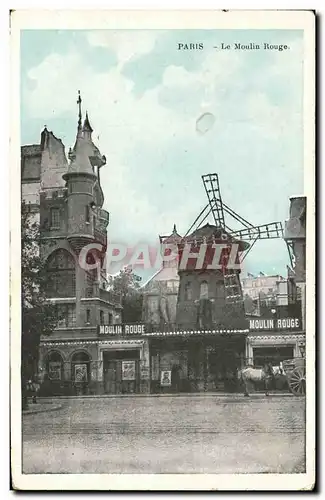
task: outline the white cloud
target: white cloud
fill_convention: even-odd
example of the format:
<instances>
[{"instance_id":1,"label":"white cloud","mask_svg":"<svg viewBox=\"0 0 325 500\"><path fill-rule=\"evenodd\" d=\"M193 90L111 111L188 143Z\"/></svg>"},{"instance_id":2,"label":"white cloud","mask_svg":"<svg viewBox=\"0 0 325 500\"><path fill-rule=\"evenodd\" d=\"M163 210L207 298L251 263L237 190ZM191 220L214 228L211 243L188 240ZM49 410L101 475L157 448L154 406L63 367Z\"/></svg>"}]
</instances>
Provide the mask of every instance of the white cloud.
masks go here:
<instances>
[{"instance_id":1,"label":"white cloud","mask_svg":"<svg viewBox=\"0 0 325 500\"><path fill-rule=\"evenodd\" d=\"M104 31L100 30L96 31L94 30L88 34L88 40L90 45L113 49L117 56L119 69L120 68L125 65L124 64L132 59L151 52L154 47L158 32L154 30L141 31L141 34L130 31L125 31L121 30L117 31Z\"/></svg>"}]
</instances>

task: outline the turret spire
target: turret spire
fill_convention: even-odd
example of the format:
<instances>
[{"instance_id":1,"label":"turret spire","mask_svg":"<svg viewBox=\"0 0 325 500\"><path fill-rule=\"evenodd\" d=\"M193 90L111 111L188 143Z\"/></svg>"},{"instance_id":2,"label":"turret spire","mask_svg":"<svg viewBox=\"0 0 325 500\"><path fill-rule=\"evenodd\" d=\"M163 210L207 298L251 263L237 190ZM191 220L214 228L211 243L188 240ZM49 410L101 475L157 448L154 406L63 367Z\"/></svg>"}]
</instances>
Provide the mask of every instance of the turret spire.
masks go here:
<instances>
[{"instance_id":1,"label":"turret spire","mask_svg":"<svg viewBox=\"0 0 325 500\"><path fill-rule=\"evenodd\" d=\"M80 93L80 90L78 90L78 96L77 103L79 108L78 119L78 132L81 131L82 125L82 118L81 105L82 101Z\"/></svg>"}]
</instances>

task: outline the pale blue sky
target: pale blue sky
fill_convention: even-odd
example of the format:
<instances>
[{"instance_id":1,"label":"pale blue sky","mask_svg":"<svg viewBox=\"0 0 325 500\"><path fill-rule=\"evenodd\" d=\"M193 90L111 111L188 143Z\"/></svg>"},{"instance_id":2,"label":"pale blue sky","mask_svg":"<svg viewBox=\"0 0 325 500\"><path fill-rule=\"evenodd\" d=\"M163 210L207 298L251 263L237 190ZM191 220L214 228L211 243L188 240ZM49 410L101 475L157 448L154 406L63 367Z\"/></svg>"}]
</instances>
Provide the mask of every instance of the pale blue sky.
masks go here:
<instances>
[{"instance_id":1,"label":"pale blue sky","mask_svg":"<svg viewBox=\"0 0 325 500\"><path fill-rule=\"evenodd\" d=\"M107 158L107 164L102 170L102 182L105 195L105 207L111 214L110 239L135 244L141 241L154 242L157 235L170 232L175 221L180 233L185 233L206 202L200 175L212 172L219 173L222 195L226 203L255 225L288 218L289 196L303 192L303 35L302 31L233 30L179 31L38 31L22 31L21 42L21 144L37 143L44 124L62 139L68 149L74 142L77 118L76 91L81 90L84 111L88 110L94 131L93 138ZM285 244L282 240L258 242L245 261L245 272L284 273L289 260ZM213 49L221 43L288 44L289 51L221 51ZM214 126L204 136L196 132L196 119L206 111L214 114ZM177 50L177 42L204 42L204 49L195 52Z\"/></svg>"}]
</instances>

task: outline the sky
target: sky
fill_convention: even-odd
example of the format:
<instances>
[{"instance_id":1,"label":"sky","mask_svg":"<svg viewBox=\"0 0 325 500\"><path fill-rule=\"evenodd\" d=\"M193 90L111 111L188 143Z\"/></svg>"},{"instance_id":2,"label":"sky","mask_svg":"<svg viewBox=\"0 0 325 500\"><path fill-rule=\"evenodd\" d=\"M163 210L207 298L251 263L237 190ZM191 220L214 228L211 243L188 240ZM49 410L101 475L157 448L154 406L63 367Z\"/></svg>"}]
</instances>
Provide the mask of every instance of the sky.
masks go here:
<instances>
[{"instance_id":1,"label":"sky","mask_svg":"<svg viewBox=\"0 0 325 500\"><path fill-rule=\"evenodd\" d=\"M107 163L101 170L101 182L105 197L104 208L110 212L109 241L124 242L132 246L141 243L155 244L159 234L170 234L175 223L180 234L184 235L207 201L200 175L218 172L223 201L243 217L255 225L278 221L284 222L288 217L290 196L303 193L303 32L296 30L91 30L26 30L21 32L21 145L38 143L44 125L63 141L67 150L74 144L77 122L77 91L81 91L83 113L88 112L95 142L107 159ZM286 275L286 266L290 261L284 240L264 240L256 243L244 262L244 272ZM290 48L285 51L253 50L217 50L221 43L287 44ZM204 43L204 50L178 50L178 43ZM198 131L197 120L203 115L208 117L206 133ZM236 228L232 221L228 218L228 226Z\"/></svg>"}]
</instances>

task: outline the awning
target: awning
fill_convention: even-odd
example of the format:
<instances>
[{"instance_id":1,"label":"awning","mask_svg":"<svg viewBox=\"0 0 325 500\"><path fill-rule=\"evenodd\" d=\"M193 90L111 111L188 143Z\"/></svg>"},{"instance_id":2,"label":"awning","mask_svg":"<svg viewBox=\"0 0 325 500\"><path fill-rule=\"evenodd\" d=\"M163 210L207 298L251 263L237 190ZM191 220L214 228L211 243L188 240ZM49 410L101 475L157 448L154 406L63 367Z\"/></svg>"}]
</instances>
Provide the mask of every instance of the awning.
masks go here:
<instances>
[{"instance_id":1,"label":"awning","mask_svg":"<svg viewBox=\"0 0 325 500\"><path fill-rule=\"evenodd\" d=\"M146 336L155 337L180 336L202 336L215 335L219 336L221 335L230 336L234 334L248 335L249 329L224 329L220 330L180 330L165 332L148 332L142 335Z\"/></svg>"}]
</instances>

